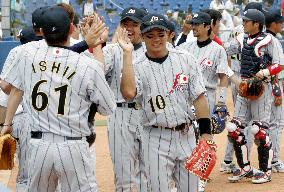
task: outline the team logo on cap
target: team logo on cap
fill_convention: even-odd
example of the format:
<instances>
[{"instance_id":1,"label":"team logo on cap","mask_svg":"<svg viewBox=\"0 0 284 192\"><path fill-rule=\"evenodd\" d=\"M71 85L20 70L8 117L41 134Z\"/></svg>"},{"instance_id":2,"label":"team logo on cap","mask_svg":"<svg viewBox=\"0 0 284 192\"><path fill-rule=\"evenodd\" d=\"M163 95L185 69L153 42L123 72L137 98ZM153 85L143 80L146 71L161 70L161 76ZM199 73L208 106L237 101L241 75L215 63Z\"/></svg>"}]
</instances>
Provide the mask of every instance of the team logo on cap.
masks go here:
<instances>
[{"instance_id":1,"label":"team logo on cap","mask_svg":"<svg viewBox=\"0 0 284 192\"><path fill-rule=\"evenodd\" d=\"M197 18L198 16L198 14L194 14L193 18Z\"/></svg>"},{"instance_id":2,"label":"team logo on cap","mask_svg":"<svg viewBox=\"0 0 284 192\"><path fill-rule=\"evenodd\" d=\"M52 30L53 33L56 29L56 27L53 27Z\"/></svg>"},{"instance_id":3,"label":"team logo on cap","mask_svg":"<svg viewBox=\"0 0 284 192\"><path fill-rule=\"evenodd\" d=\"M154 16L153 15L150 21L150 22L154 22L159 20L159 17ZM162 20L161 18L160 20Z\"/></svg>"},{"instance_id":4,"label":"team logo on cap","mask_svg":"<svg viewBox=\"0 0 284 192\"><path fill-rule=\"evenodd\" d=\"M128 12L128 13L133 14L135 13L135 10L134 9L130 9Z\"/></svg>"},{"instance_id":5,"label":"team logo on cap","mask_svg":"<svg viewBox=\"0 0 284 192\"><path fill-rule=\"evenodd\" d=\"M245 11L244 14L245 16L247 13L247 11Z\"/></svg>"}]
</instances>

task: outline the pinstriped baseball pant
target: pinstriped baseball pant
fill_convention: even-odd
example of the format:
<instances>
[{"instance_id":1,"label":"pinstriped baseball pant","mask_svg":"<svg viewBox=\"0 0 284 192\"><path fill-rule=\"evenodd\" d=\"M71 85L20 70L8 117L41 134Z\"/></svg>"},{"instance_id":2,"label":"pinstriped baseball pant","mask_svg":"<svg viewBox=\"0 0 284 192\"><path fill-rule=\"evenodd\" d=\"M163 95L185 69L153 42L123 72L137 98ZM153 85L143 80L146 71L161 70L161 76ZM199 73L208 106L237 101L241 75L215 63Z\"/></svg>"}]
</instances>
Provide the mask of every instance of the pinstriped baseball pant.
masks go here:
<instances>
[{"instance_id":1,"label":"pinstriped baseball pant","mask_svg":"<svg viewBox=\"0 0 284 192\"><path fill-rule=\"evenodd\" d=\"M187 134L182 134L181 131L174 131L167 129L159 128L145 127L143 134L143 141L144 155L147 177L149 177L149 184L152 192L171 192L171 189L175 186L178 192L197 192L198 188L198 177L188 172L184 167L185 160L187 156L191 155L192 152L196 145L195 135L193 128L190 128Z\"/></svg>"},{"instance_id":2,"label":"pinstriped baseball pant","mask_svg":"<svg viewBox=\"0 0 284 192\"><path fill-rule=\"evenodd\" d=\"M272 161L275 162L279 160L280 156L280 144L282 132L284 125L284 99L282 102L282 105L278 106L275 106L273 102L272 104L270 120L270 128L269 132L273 147L274 154L273 157ZM283 86L284 81L278 81L282 91L282 97L283 95Z\"/></svg>"},{"instance_id":3,"label":"pinstriped baseball pant","mask_svg":"<svg viewBox=\"0 0 284 192\"><path fill-rule=\"evenodd\" d=\"M13 122L14 122L13 127L13 134L12 132L13 137L17 138L17 150L16 148L18 167L19 169L16 182L16 190L20 192L24 191L27 185L28 179L28 145L30 138L30 131L28 117L27 113L23 112L22 113L15 115Z\"/></svg>"},{"instance_id":4,"label":"pinstriped baseball pant","mask_svg":"<svg viewBox=\"0 0 284 192\"><path fill-rule=\"evenodd\" d=\"M254 139L250 131L250 129L252 121L263 121L269 124L270 120L271 106L272 102L271 93L271 85L265 82L264 87L265 85L265 90L261 97L256 100L252 101L242 97L238 95L237 98L234 111L234 117L237 117L244 123L248 125L244 131L246 137L248 149L248 154L250 154L251 149Z\"/></svg>"},{"instance_id":5,"label":"pinstriped baseball pant","mask_svg":"<svg viewBox=\"0 0 284 192\"><path fill-rule=\"evenodd\" d=\"M75 192L79 191L86 192L97 192L97 186L95 176L95 170L90 152L89 145L85 139L79 140L66 140L64 137L50 133L44 133L42 139L31 139L29 145L29 178L27 190L29 192L55 192L59 181L60 183L62 192Z\"/></svg>"},{"instance_id":6,"label":"pinstriped baseball pant","mask_svg":"<svg viewBox=\"0 0 284 192\"><path fill-rule=\"evenodd\" d=\"M121 107L117 107L116 111L109 117L108 122L108 130L109 146L111 154L115 176L115 183L117 192L133 192L131 191L145 192L148 190L147 184L147 180L145 172L145 167L143 157L143 153L141 137L142 127L140 123L141 111L136 110L132 108Z\"/></svg>"}]
</instances>

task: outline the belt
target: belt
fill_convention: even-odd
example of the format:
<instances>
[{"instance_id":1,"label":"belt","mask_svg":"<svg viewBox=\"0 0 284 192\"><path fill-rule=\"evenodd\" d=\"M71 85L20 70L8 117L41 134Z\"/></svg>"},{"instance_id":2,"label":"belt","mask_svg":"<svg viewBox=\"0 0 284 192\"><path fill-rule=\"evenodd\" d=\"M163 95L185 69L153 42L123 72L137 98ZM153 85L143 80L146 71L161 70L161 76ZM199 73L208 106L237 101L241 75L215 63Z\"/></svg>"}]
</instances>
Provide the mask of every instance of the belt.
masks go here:
<instances>
[{"instance_id":1,"label":"belt","mask_svg":"<svg viewBox=\"0 0 284 192\"><path fill-rule=\"evenodd\" d=\"M137 106L136 102L129 103L123 102L125 103L116 103L117 105L117 107L122 107L131 108L138 109Z\"/></svg>"},{"instance_id":2,"label":"belt","mask_svg":"<svg viewBox=\"0 0 284 192\"><path fill-rule=\"evenodd\" d=\"M191 125L193 123L183 123L175 127L169 128L171 127L164 127L160 126L152 125L153 128L158 128L167 129L175 131L181 131L185 129L186 127Z\"/></svg>"},{"instance_id":3,"label":"belt","mask_svg":"<svg viewBox=\"0 0 284 192\"><path fill-rule=\"evenodd\" d=\"M38 131L31 131L31 138L36 139L42 139L43 133L44 132ZM82 140L82 137L69 137L65 136L66 140Z\"/></svg>"}]
</instances>

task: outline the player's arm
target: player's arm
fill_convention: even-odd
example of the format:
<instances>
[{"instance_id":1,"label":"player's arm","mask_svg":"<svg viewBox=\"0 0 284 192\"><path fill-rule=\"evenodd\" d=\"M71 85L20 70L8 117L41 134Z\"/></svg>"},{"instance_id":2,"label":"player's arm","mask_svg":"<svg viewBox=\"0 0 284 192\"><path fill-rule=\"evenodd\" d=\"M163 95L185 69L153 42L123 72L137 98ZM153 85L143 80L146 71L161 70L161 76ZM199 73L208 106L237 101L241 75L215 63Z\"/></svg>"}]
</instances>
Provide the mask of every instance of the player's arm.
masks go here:
<instances>
[{"instance_id":1,"label":"player's arm","mask_svg":"<svg viewBox=\"0 0 284 192\"><path fill-rule=\"evenodd\" d=\"M225 104L226 100L226 96L228 84L228 69L229 69L227 57L226 53L223 47L220 47L220 50L218 56L218 63L216 72L218 75L220 82L219 90L217 92L216 103L219 104Z\"/></svg>"},{"instance_id":2,"label":"player's arm","mask_svg":"<svg viewBox=\"0 0 284 192\"><path fill-rule=\"evenodd\" d=\"M1 129L1 134L3 134L10 133L12 130L12 122L17 109L22 99L23 93L21 90L13 86L12 85L8 101L8 103L5 120L4 123L2 131Z\"/></svg>"},{"instance_id":3,"label":"player's arm","mask_svg":"<svg viewBox=\"0 0 284 192\"><path fill-rule=\"evenodd\" d=\"M125 100L132 100L137 94L135 78L135 74L133 65L132 60L132 56L133 46L130 40L127 35L127 30L125 29L120 29L118 33L118 41L123 50L123 65L121 81L120 90Z\"/></svg>"},{"instance_id":4,"label":"player's arm","mask_svg":"<svg viewBox=\"0 0 284 192\"><path fill-rule=\"evenodd\" d=\"M189 95L193 102L194 108L195 106L195 111L197 119L199 126L201 138L208 140L212 140L211 131L211 122L209 114L209 106L206 99L204 94L206 91L201 71L196 61L196 59L191 56L190 56L187 62L190 68L189 69Z\"/></svg>"},{"instance_id":5,"label":"player's arm","mask_svg":"<svg viewBox=\"0 0 284 192\"><path fill-rule=\"evenodd\" d=\"M276 75L283 70L284 70L284 66L283 61L284 60L283 51L281 44L272 39L271 43L267 45L267 51L266 51L272 58L272 65L271 65L265 69L260 70L256 75L258 78L262 79L265 77L273 76Z\"/></svg>"},{"instance_id":6,"label":"player's arm","mask_svg":"<svg viewBox=\"0 0 284 192\"><path fill-rule=\"evenodd\" d=\"M10 84L3 80L0 80L0 87L5 94L9 95L11 90L11 86L12 87Z\"/></svg>"},{"instance_id":7,"label":"player's arm","mask_svg":"<svg viewBox=\"0 0 284 192\"><path fill-rule=\"evenodd\" d=\"M211 122L209 114L209 106L205 97L204 94L200 94L193 102L194 108L195 106L195 111L197 119L197 121L199 125L200 134L201 138L205 139L206 140L212 140L211 129Z\"/></svg>"}]
</instances>

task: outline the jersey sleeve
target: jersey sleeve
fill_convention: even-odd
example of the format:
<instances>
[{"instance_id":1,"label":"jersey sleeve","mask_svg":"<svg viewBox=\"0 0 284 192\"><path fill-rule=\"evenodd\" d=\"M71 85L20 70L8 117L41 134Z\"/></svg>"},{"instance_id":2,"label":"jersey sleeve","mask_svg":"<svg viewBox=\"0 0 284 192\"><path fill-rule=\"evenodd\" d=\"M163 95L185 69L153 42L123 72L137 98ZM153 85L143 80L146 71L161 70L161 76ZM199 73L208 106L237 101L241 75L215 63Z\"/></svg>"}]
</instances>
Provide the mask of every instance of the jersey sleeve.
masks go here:
<instances>
[{"instance_id":1,"label":"jersey sleeve","mask_svg":"<svg viewBox=\"0 0 284 192\"><path fill-rule=\"evenodd\" d=\"M241 53L241 46L237 39L232 39L231 42L224 46L225 49L228 56L230 56Z\"/></svg>"},{"instance_id":2,"label":"jersey sleeve","mask_svg":"<svg viewBox=\"0 0 284 192\"><path fill-rule=\"evenodd\" d=\"M278 39L274 38L272 38L271 43L268 44L267 48L267 52L272 58L272 64L277 64L284 65L283 61L284 61L283 53L283 49Z\"/></svg>"},{"instance_id":3,"label":"jersey sleeve","mask_svg":"<svg viewBox=\"0 0 284 192\"><path fill-rule=\"evenodd\" d=\"M105 69L105 74L109 74L110 72L113 68L115 56L114 57L115 51L114 47L115 48L113 44L109 45L108 45L103 48L103 52L105 63L104 65Z\"/></svg>"},{"instance_id":4,"label":"jersey sleeve","mask_svg":"<svg viewBox=\"0 0 284 192\"><path fill-rule=\"evenodd\" d=\"M1 79L9 83L15 87L21 90L23 90L21 76L21 74L19 70L19 65L21 65L21 49L22 51L21 47L17 47L13 49L12 49L8 55L7 59L5 61L1 75Z\"/></svg>"},{"instance_id":5,"label":"jersey sleeve","mask_svg":"<svg viewBox=\"0 0 284 192\"><path fill-rule=\"evenodd\" d=\"M193 101L197 99L202 93L206 92L202 74L200 69L198 66L196 59L190 56L189 55L187 62L187 63L189 66L189 94L191 101Z\"/></svg>"},{"instance_id":6,"label":"jersey sleeve","mask_svg":"<svg viewBox=\"0 0 284 192\"><path fill-rule=\"evenodd\" d=\"M218 59L217 63L218 63L216 71L216 73L220 73L228 75L228 61L227 57L226 52L223 47L220 47L220 50L217 57Z\"/></svg>"},{"instance_id":7,"label":"jersey sleeve","mask_svg":"<svg viewBox=\"0 0 284 192\"><path fill-rule=\"evenodd\" d=\"M88 82L87 91L91 101L94 103L98 104L98 112L103 115L109 115L113 113L116 107L116 103L115 100L114 95L106 81L103 70L98 66L94 69L95 68L90 68L89 71L89 78Z\"/></svg>"}]
</instances>

